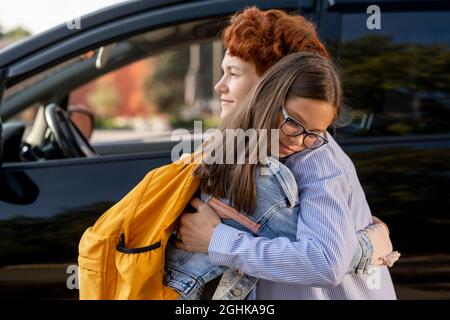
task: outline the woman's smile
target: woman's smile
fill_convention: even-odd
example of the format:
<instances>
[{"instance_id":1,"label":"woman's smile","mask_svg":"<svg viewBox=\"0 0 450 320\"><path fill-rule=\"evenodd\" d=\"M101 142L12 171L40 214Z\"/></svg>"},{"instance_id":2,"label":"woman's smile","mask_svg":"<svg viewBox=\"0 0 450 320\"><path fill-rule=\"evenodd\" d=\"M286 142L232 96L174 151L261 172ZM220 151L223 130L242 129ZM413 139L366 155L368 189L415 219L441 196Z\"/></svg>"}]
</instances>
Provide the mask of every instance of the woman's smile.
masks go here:
<instances>
[{"instance_id":1,"label":"woman's smile","mask_svg":"<svg viewBox=\"0 0 450 320\"><path fill-rule=\"evenodd\" d=\"M221 103L220 103L222 108L230 108L235 107L235 101L233 100L221 98Z\"/></svg>"}]
</instances>

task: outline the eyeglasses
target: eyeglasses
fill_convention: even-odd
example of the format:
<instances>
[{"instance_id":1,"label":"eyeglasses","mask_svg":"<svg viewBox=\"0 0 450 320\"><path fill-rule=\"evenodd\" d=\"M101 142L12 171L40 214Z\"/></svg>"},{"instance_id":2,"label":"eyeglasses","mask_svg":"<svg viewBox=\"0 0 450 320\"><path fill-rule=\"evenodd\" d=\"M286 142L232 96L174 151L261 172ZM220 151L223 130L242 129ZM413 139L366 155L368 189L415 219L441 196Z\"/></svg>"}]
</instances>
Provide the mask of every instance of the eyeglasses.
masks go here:
<instances>
[{"instance_id":1,"label":"eyeglasses","mask_svg":"<svg viewBox=\"0 0 450 320\"><path fill-rule=\"evenodd\" d=\"M319 134L308 131L303 125L293 118L289 116L284 106L281 110L284 117L284 120L280 127L283 133L289 136L294 137L304 134L303 144L306 148L311 149L316 149L329 142L326 137L326 131L323 136Z\"/></svg>"}]
</instances>

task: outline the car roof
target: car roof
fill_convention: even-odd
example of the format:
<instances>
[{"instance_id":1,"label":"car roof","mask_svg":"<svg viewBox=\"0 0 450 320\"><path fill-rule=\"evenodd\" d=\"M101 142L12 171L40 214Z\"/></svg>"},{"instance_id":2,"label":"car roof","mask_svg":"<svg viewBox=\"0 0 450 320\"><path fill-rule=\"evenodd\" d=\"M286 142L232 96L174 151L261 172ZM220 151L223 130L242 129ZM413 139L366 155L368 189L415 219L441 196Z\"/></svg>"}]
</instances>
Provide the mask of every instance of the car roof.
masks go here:
<instances>
[{"instance_id":1,"label":"car roof","mask_svg":"<svg viewBox=\"0 0 450 320\"><path fill-rule=\"evenodd\" d=\"M63 23L39 34L34 35L0 50L0 70L20 62L46 48L71 38L81 33L85 33L105 24L144 12L167 7L178 4L185 5L210 2L210 0L130 0L92 12L81 17L82 30L72 29L68 28L67 24ZM366 5L372 1L366 0L327 0L327 7L334 10L342 5ZM316 5L314 0L286 0L286 2L297 2L299 6L313 9ZM249 0L244 2L251 4L271 4L277 7L280 2L273 0ZM379 0L378 2L386 3L425 2L424 0ZM449 0L434 0L440 2L446 2ZM227 0L219 0L218 2L227 2Z\"/></svg>"},{"instance_id":2,"label":"car roof","mask_svg":"<svg viewBox=\"0 0 450 320\"><path fill-rule=\"evenodd\" d=\"M206 1L205 0L129 0L94 11L81 17L83 32L103 24L141 12L153 9L161 8L179 3L185 4ZM7 47L0 49L0 68L15 62L48 46L71 36L80 31L76 29L72 30L68 28L66 22L38 34L34 35ZM367 0L328 0L329 5L334 5L342 3L356 3L367 2ZM305 5L313 0L302 0L298 4ZM276 6L276 0L272 3ZM254 1L257 3L263 1Z\"/></svg>"},{"instance_id":3,"label":"car roof","mask_svg":"<svg viewBox=\"0 0 450 320\"><path fill-rule=\"evenodd\" d=\"M81 17L83 32L103 24L144 11L163 7L178 3L199 2L205 0L154 0L150 1L134 0L130 0L92 12ZM11 64L50 45L72 36L76 33L81 31L75 29L73 30L69 29L65 23L63 23L48 30L25 39L10 46L4 48L0 50L0 68Z\"/></svg>"},{"instance_id":4,"label":"car roof","mask_svg":"<svg viewBox=\"0 0 450 320\"><path fill-rule=\"evenodd\" d=\"M81 17L83 32L103 24L144 11L154 9L166 7L174 4L181 3L185 4L203 2L208 0L130 0L109 6L82 16ZM76 34L80 30L70 30L65 22L48 30L32 36L4 48L0 49L0 69L48 46ZM373 1L367 0L327 0L327 7L339 7L342 5L358 5L369 4ZM397 3L426 3L426 0L378 0L377 2L386 4ZM312 6L315 0L298 0L299 6ZM436 0L433 2L443 3L448 2L448 0ZM256 3L265 1L259 1L255 0ZM273 0L275 6L277 1Z\"/></svg>"}]
</instances>

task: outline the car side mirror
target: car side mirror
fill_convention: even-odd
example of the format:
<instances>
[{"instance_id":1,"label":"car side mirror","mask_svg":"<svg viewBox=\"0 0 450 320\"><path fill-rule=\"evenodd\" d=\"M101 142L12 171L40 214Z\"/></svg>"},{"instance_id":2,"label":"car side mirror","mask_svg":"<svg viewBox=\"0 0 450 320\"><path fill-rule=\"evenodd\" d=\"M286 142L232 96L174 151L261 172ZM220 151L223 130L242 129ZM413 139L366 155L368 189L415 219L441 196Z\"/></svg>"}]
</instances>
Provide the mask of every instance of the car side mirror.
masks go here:
<instances>
[{"instance_id":1,"label":"car side mirror","mask_svg":"<svg viewBox=\"0 0 450 320\"><path fill-rule=\"evenodd\" d=\"M81 105L73 105L68 107L68 113L71 120L77 127L84 136L85 136L88 141L92 135L94 129L95 121L95 115L93 111L86 107Z\"/></svg>"}]
</instances>

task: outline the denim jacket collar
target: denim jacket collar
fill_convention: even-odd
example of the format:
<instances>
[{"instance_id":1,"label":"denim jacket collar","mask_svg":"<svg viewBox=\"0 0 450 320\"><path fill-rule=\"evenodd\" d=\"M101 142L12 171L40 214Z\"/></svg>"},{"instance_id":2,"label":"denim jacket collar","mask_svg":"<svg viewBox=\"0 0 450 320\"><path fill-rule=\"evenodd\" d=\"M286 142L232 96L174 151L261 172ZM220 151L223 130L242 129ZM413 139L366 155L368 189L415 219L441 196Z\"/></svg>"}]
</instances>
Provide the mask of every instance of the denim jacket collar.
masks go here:
<instances>
[{"instance_id":1,"label":"denim jacket collar","mask_svg":"<svg viewBox=\"0 0 450 320\"><path fill-rule=\"evenodd\" d=\"M261 171L261 175L266 174L274 174L284 192L289 202L289 207L295 207L299 201L299 197L296 180L292 172L284 165L278 160L273 157L268 157L266 163L268 169L269 167L269 173L267 170Z\"/></svg>"}]
</instances>

